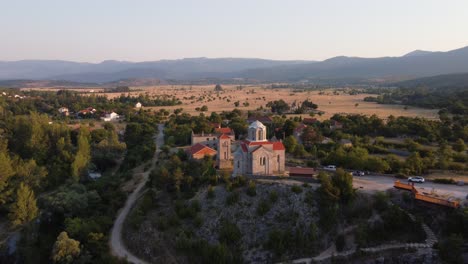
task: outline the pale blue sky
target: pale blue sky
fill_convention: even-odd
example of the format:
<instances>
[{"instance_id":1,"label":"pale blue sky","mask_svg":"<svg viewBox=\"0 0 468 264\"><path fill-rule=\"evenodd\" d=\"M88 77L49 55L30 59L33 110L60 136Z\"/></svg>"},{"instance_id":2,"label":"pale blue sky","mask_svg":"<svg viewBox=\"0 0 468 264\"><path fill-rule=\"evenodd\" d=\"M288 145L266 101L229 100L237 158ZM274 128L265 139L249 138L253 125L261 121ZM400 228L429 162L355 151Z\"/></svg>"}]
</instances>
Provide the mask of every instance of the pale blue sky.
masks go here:
<instances>
[{"instance_id":1,"label":"pale blue sky","mask_svg":"<svg viewBox=\"0 0 468 264\"><path fill-rule=\"evenodd\" d=\"M0 60L43 59L58 59L97 62L108 59L140 61L194 57L254 57L259 58L320 60L339 55L368 57L385 56L398 56L416 49L447 51L468 45L468 0L391 0L333 0L329 1L301 0L234 0L230 1L216 0L65 0L0 0Z\"/></svg>"}]
</instances>

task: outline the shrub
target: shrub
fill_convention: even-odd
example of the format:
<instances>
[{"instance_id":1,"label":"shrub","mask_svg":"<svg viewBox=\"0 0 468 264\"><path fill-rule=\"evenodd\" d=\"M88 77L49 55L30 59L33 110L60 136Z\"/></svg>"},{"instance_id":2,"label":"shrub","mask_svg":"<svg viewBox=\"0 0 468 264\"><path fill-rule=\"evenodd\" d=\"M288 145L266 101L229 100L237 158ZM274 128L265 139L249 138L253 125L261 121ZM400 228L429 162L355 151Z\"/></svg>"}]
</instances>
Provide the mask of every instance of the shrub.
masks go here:
<instances>
[{"instance_id":1,"label":"shrub","mask_svg":"<svg viewBox=\"0 0 468 264\"><path fill-rule=\"evenodd\" d=\"M278 194L276 190L272 190L269 194L269 199L271 203L275 203L278 199Z\"/></svg>"},{"instance_id":2,"label":"shrub","mask_svg":"<svg viewBox=\"0 0 468 264\"><path fill-rule=\"evenodd\" d=\"M233 192L229 194L226 198L226 205L229 206L230 206L238 202L240 198L240 196L238 192Z\"/></svg>"},{"instance_id":3,"label":"shrub","mask_svg":"<svg viewBox=\"0 0 468 264\"><path fill-rule=\"evenodd\" d=\"M450 178L451 179L443 178L437 178L433 180L434 183L447 184L454 184L457 182L454 179Z\"/></svg>"},{"instance_id":4,"label":"shrub","mask_svg":"<svg viewBox=\"0 0 468 264\"><path fill-rule=\"evenodd\" d=\"M394 176L398 179L405 179L406 180L408 178L405 173L400 172L398 173Z\"/></svg>"},{"instance_id":5,"label":"shrub","mask_svg":"<svg viewBox=\"0 0 468 264\"><path fill-rule=\"evenodd\" d=\"M250 196L252 197L256 195L256 186L255 182L251 180L252 181L249 181L246 193Z\"/></svg>"},{"instance_id":6,"label":"shrub","mask_svg":"<svg viewBox=\"0 0 468 264\"><path fill-rule=\"evenodd\" d=\"M411 200L411 196L408 192L404 192L403 195L403 201L407 203L409 203Z\"/></svg>"},{"instance_id":7,"label":"shrub","mask_svg":"<svg viewBox=\"0 0 468 264\"><path fill-rule=\"evenodd\" d=\"M157 229L161 231L166 231L169 226L168 219L162 216L161 216L156 219L156 223L155 224Z\"/></svg>"},{"instance_id":8,"label":"shrub","mask_svg":"<svg viewBox=\"0 0 468 264\"><path fill-rule=\"evenodd\" d=\"M180 225L180 221L178 216L176 214L172 214L169 218L168 221L169 226L174 227L176 227Z\"/></svg>"},{"instance_id":9,"label":"shrub","mask_svg":"<svg viewBox=\"0 0 468 264\"><path fill-rule=\"evenodd\" d=\"M449 166L448 167L449 170L460 171L464 170L465 168L465 166L463 164L454 162L450 162Z\"/></svg>"},{"instance_id":10,"label":"shrub","mask_svg":"<svg viewBox=\"0 0 468 264\"><path fill-rule=\"evenodd\" d=\"M199 215L197 215L194 220L194 223L195 227L199 228L200 227L203 225L203 218Z\"/></svg>"},{"instance_id":11,"label":"shrub","mask_svg":"<svg viewBox=\"0 0 468 264\"><path fill-rule=\"evenodd\" d=\"M302 192L302 188L299 186L295 185L291 187L291 191L297 194L301 193Z\"/></svg>"},{"instance_id":12,"label":"shrub","mask_svg":"<svg viewBox=\"0 0 468 264\"><path fill-rule=\"evenodd\" d=\"M208 186L207 197L209 199L213 199L215 196L214 187L211 185Z\"/></svg>"},{"instance_id":13,"label":"shrub","mask_svg":"<svg viewBox=\"0 0 468 264\"><path fill-rule=\"evenodd\" d=\"M271 204L266 200L261 200L259 203L256 211L259 216L262 216L266 214L271 208Z\"/></svg>"},{"instance_id":14,"label":"shrub","mask_svg":"<svg viewBox=\"0 0 468 264\"><path fill-rule=\"evenodd\" d=\"M381 212L387 209L389 205L389 198L387 194L383 192L377 192L374 196L375 208L380 212Z\"/></svg>"},{"instance_id":15,"label":"shrub","mask_svg":"<svg viewBox=\"0 0 468 264\"><path fill-rule=\"evenodd\" d=\"M128 221L129 225L134 229L137 229L144 220L145 218L142 211L140 209L136 209L131 213L129 218Z\"/></svg>"},{"instance_id":16,"label":"shrub","mask_svg":"<svg viewBox=\"0 0 468 264\"><path fill-rule=\"evenodd\" d=\"M246 186L247 182L247 181L246 177L241 175L242 176L235 177L232 181L235 188L240 187Z\"/></svg>"},{"instance_id":17,"label":"shrub","mask_svg":"<svg viewBox=\"0 0 468 264\"><path fill-rule=\"evenodd\" d=\"M193 211L198 212L200 212L201 208L201 206L199 200L193 200L191 203L191 209L192 207Z\"/></svg>"},{"instance_id":18,"label":"shrub","mask_svg":"<svg viewBox=\"0 0 468 264\"><path fill-rule=\"evenodd\" d=\"M230 244L235 244L239 242L242 237L242 235L239 229L236 224L232 223L227 220L222 220L221 222L221 226L219 232L219 241L223 243Z\"/></svg>"},{"instance_id":19,"label":"shrub","mask_svg":"<svg viewBox=\"0 0 468 264\"><path fill-rule=\"evenodd\" d=\"M306 163L308 167L312 167L314 168L319 166L319 165L318 161L314 160L308 160L310 161L306 161L308 162Z\"/></svg>"},{"instance_id":20,"label":"shrub","mask_svg":"<svg viewBox=\"0 0 468 264\"><path fill-rule=\"evenodd\" d=\"M265 245L265 248L267 248L271 250L275 253L276 256L280 256L284 254L290 247L290 245L293 239L292 232L289 230L283 230L285 231L275 229L270 231L268 235L268 239Z\"/></svg>"},{"instance_id":21,"label":"shrub","mask_svg":"<svg viewBox=\"0 0 468 264\"><path fill-rule=\"evenodd\" d=\"M304 202L311 206L313 206L315 202L315 196L313 191L311 190L310 190L305 193L305 195Z\"/></svg>"},{"instance_id":22,"label":"shrub","mask_svg":"<svg viewBox=\"0 0 468 264\"><path fill-rule=\"evenodd\" d=\"M196 207L193 207L190 203L190 206L186 203L180 200L177 200L175 203L175 209L177 216L183 219L188 218L192 218L196 216L197 212ZM199 208L199 203L198 206Z\"/></svg>"},{"instance_id":23,"label":"shrub","mask_svg":"<svg viewBox=\"0 0 468 264\"><path fill-rule=\"evenodd\" d=\"M450 237L443 241L439 244L440 256L442 259L446 261L446 263L463 263L463 238L461 235L451 234Z\"/></svg>"}]
</instances>

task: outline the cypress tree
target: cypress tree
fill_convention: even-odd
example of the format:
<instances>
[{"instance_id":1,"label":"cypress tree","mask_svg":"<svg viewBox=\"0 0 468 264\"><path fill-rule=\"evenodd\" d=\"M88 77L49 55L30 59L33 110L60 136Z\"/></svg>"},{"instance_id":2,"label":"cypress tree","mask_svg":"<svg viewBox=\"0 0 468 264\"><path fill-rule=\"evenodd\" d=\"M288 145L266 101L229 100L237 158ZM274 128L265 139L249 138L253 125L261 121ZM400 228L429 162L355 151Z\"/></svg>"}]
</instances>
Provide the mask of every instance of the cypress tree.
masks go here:
<instances>
[{"instance_id":1,"label":"cypress tree","mask_svg":"<svg viewBox=\"0 0 468 264\"><path fill-rule=\"evenodd\" d=\"M13 205L10 212L9 216L13 226L18 226L29 222L36 218L38 214L38 210L34 193L27 185L21 183L17 191L16 201Z\"/></svg>"}]
</instances>

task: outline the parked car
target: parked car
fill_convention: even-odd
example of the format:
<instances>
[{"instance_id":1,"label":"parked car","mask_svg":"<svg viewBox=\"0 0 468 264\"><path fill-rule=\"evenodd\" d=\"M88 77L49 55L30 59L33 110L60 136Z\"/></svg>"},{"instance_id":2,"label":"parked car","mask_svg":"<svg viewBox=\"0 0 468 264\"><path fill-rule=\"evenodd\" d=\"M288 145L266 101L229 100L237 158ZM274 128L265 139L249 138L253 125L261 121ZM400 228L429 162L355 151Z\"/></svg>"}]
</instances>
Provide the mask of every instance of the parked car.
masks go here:
<instances>
[{"instance_id":1,"label":"parked car","mask_svg":"<svg viewBox=\"0 0 468 264\"><path fill-rule=\"evenodd\" d=\"M352 174L354 176L364 176L365 174L365 172L363 171L353 171Z\"/></svg>"},{"instance_id":2,"label":"parked car","mask_svg":"<svg viewBox=\"0 0 468 264\"><path fill-rule=\"evenodd\" d=\"M419 176L411 176L413 177L408 177L408 181L410 182L423 183L425 182L425 179L423 177Z\"/></svg>"},{"instance_id":3,"label":"parked car","mask_svg":"<svg viewBox=\"0 0 468 264\"><path fill-rule=\"evenodd\" d=\"M324 169L327 170L332 171L336 171L336 166L334 165L327 165L329 166L325 166Z\"/></svg>"}]
</instances>

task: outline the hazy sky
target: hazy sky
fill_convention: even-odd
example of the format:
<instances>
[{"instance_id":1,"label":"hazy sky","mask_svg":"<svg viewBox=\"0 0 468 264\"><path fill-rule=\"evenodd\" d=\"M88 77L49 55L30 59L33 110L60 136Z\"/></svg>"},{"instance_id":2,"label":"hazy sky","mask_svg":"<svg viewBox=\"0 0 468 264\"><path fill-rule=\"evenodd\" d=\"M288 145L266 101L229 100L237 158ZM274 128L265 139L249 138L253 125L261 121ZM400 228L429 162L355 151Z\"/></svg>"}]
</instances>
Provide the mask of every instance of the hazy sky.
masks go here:
<instances>
[{"instance_id":1,"label":"hazy sky","mask_svg":"<svg viewBox=\"0 0 468 264\"><path fill-rule=\"evenodd\" d=\"M43 59L57 59L96 62L109 59L136 61L198 57L254 57L259 58L320 60L339 55L368 57L385 56L398 56L416 49L447 51L468 45L468 0L394 0L390 1L382 0L316 0L225 0L74 0L0 0L0 60Z\"/></svg>"}]
</instances>

